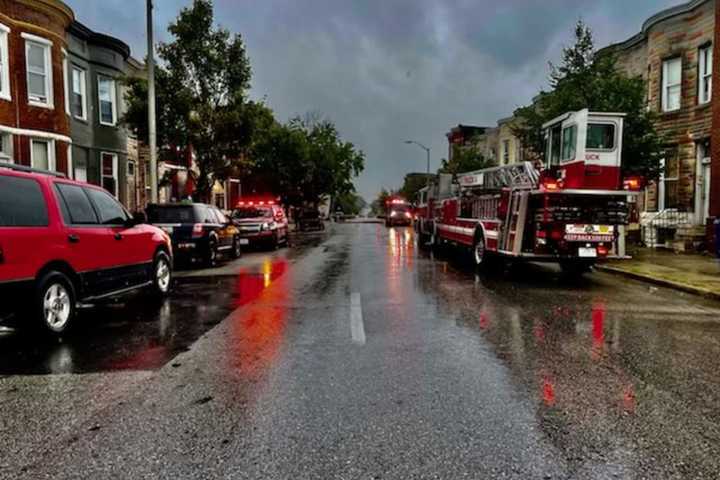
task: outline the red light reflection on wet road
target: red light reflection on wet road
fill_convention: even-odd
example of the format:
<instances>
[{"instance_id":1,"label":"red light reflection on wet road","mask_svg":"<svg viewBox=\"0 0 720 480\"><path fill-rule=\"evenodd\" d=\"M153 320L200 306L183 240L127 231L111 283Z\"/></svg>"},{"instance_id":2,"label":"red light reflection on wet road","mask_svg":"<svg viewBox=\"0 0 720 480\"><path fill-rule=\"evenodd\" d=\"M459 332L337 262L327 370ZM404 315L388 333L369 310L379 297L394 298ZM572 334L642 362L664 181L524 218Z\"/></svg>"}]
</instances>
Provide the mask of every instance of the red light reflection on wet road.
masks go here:
<instances>
[{"instance_id":1,"label":"red light reflection on wet road","mask_svg":"<svg viewBox=\"0 0 720 480\"><path fill-rule=\"evenodd\" d=\"M244 380L255 380L262 376L275 362L282 343L286 327L290 300L288 262L286 258L266 259L259 272L241 272L237 280L238 304L239 308L231 320L230 331L227 337L229 344L231 371Z\"/></svg>"},{"instance_id":2,"label":"red light reflection on wet road","mask_svg":"<svg viewBox=\"0 0 720 480\"><path fill-rule=\"evenodd\" d=\"M593 304L591 317L592 321L592 341L591 356L593 360L597 360L601 358L605 347L604 326L605 323L606 309L604 302L597 302Z\"/></svg>"}]
</instances>

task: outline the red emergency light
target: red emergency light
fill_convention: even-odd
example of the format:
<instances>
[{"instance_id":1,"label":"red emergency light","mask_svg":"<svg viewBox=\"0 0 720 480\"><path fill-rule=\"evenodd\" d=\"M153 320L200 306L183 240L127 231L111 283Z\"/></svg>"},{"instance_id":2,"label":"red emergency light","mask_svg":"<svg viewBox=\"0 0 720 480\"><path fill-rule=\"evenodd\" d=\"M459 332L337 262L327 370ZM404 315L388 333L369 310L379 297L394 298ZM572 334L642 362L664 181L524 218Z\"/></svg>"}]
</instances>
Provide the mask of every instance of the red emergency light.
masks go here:
<instances>
[{"instance_id":1,"label":"red emergency light","mask_svg":"<svg viewBox=\"0 0 720 480\"><path fill-rule=\"evenodd\" d=\"M623 189L631 191L638 191L642 188L643 182L641 177L634 176L632 177L628 177L623 180Z\"/></svg>"},{"instance_id":2,"label":"red emergency light","mask_svg":"<svg viewBox=\"0 0 720 480\"><path fill-rule=\"evenodd\" d=\"M246 201L239 201L237 204L237 208L243 207L246 206L256 206L254 205L262 206L269 205L267 206L275 205L275 201L273 200L250 200Z\"/></svg>"},{"instance_id":3,"label":"red emergency light","mask_svg":"<svg viewBox=\"0 0 720 480\"><path fill-rule=\"evenodd\" d=\"M547 191L556 191L560 189L560 184L557 180L548 178L547 178L543 180L542 185L543 189Z\"/></svg>"}]
</instances>

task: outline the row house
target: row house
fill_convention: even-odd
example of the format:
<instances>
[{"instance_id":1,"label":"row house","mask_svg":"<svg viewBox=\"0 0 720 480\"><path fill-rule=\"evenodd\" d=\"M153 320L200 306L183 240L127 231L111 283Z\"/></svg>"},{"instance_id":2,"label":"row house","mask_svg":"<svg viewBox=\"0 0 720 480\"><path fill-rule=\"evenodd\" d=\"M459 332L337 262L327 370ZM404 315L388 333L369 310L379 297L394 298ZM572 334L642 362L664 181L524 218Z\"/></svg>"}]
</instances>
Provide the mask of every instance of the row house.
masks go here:
<instances>
[{"instance_id":1,"label":"row house","mask_svg":"<svg viewBox=\"0 0 720 480\"><path fill-rule=\"evenodd\" d=\"M16 163L40 169L60 172L71 178L101 185L132 209L137 206L134 182L129 182L137 173L137 164L128 158L128 134L119 122L123 114L123 96L121 80L128 72L130 49L125 43L115 38L95 32L76 20L73 11L60 0L0 0L0 161Z\"/></svg>"},{"instance_id":2,"label":"row house","mask_svg":"<svg viewBox=\"0 0 720 480\"><path fill-rule=\"evenodd\" d=\"M484 158L497 165L505 165L524 161L530 157L523 146L521 140L515 134L515 129L519 120L515 115L498 121L496 127L482 127L459 125L446 134L448 140L449 156L451 160L453 150L458 147L473 148L482 154Z\"/></svg>"},{"instance_id":3,"label":"row house","mask_svg":"<svg viewBox=\"0 0 720 480\"><path fill-rule=\"evenodd\" d=\"M671 246L682 249L699 246L704 242L706 227L710 218L711 155L713 45L715 25L715 0L694 0L662 11L645 20L640 32L627 40L603 50L616 54L619 68L629 75L643 77L647 84L647 96L648 108L658 112L657 129L667 142L660 179L648 188L640 202L644 211L641 217L643 241L651 246Z\"/></svg>"},{"instance_id":4,"label":"row house","mask_svg":"<svg viewBox=\"0 0 720 480\"><path fill-rule=\"evenodd\" d=\"M68 174L70 169L70 147L72 143L69 116L66 111L68 99L66 94L64 78L68 52L67 47L66 30L74 20L73 11L60 1L44 0L30 1L0 0L0 161L17 163L41 169L58 171Z\"/></svg>"},{"instance_id":5,"label":"row house","mask_svg":"<svg viewBox=\"0 0 720 480\"><path fill-rule=\"evenodd\" d=\"M75 179L102 186L127 206L135 193L128 188L128 178L135 175L136 165L128 160L128 144L127 131L119 123L123 113L122 77L127 74L131 48L120 40L94 31L74 20L67 30L68 47L64 65L68 100L66 110L71 120L72 156L70 176Z\"/></svg>"}]
</instances>

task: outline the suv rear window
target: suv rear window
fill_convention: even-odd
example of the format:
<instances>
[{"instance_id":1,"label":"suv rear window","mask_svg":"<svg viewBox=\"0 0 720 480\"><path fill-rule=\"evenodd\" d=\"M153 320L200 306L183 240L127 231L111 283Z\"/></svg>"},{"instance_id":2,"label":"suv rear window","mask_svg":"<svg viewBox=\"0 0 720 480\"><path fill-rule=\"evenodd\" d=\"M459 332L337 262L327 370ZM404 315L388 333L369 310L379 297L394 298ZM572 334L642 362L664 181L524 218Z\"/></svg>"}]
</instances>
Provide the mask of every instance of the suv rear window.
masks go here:
<instances>
[{"instance_id":1,"label":"suv rear window","mask_svg":"<svg viewBox=\"0 0 720 480\"><path fill-rule=\"evenodd\" d=\"M36 180L6 176L0 176L0 227L35 227L48 226L48 216L46 203L39 184Z\"/></svg>"},{"instance_id":2,"label":"suv rear window","mask_svg":"<svg viewBox=\"0 0 720 480\"><path fill-rule=\"evenodd\" d=\"M189 205L187 206L150 206L147 211L148 215L148 219L150 223L195 223L195 216L193 206Z\"/></svg>"}]
</instances>

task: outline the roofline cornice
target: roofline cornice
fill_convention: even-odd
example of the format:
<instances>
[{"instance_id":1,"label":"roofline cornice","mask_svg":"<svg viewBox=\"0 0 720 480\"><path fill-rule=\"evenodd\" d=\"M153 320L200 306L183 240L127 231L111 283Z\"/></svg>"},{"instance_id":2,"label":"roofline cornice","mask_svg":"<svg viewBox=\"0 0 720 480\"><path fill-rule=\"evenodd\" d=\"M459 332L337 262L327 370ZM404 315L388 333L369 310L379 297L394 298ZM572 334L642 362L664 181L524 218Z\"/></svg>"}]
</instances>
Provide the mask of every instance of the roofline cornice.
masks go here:
<instances>
[{"instance_id":1,"label":"roofline cornice","mask_svg":"<svg viewBox=\"0 0 720 480\"><path fill-rule=\"evenodd\" d=\"M640 32L634 35L625 41L609 45L599 51L622 49L623 50L632 48L646 39L651 28L664 21L679 15L689 13L710 0L691 0L687 2L661 11L648 18L643 24Z\"/></svg>"}]
</instances>

